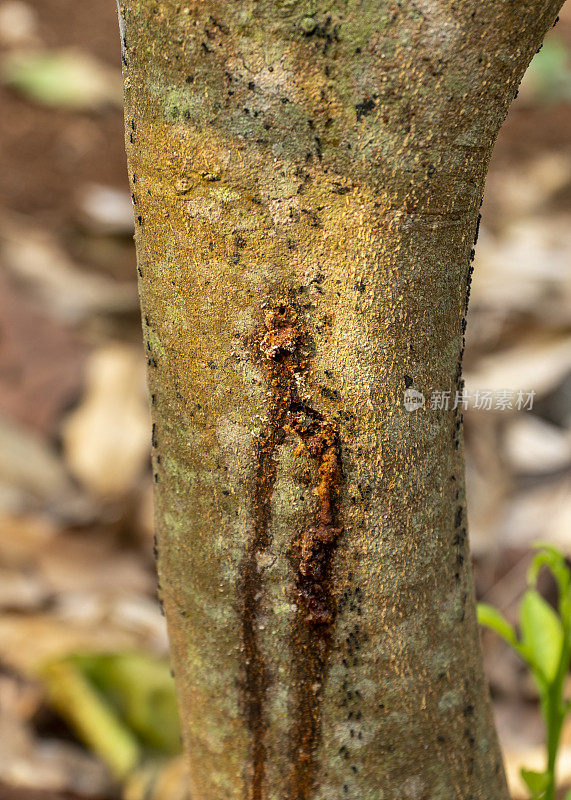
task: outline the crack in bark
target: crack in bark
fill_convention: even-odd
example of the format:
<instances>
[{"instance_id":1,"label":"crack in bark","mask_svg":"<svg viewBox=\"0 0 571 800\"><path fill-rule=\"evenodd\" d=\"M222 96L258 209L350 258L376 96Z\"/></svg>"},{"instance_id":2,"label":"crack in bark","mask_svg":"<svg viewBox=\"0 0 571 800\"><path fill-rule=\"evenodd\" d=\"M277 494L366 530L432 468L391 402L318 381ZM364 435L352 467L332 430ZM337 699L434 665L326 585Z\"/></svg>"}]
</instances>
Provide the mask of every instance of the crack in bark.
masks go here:
<instances>
[{"instance_id":1,"label":"crack in bark","mask_svg":"<svg viewBox=\"0 0 571 800\"><path fill-rule=\"evenodd\" d=\"M295 600L299 611L293 627L290 641L296 672L294 709L291 736L292 748L289 793L291 800L308 800L314 787L315 756L320 737L320 707L331 641L330 631L336 617L336 604L331 585L331 562L336 543L343 530L338 518L338 495L342 474L339 440L335 425L299 399L296 377L307 370L308 364L301 352L306 333L298 321L295 309L284 303L266 309L263 330L256 330L247 345L254 359L262 366L268 390L268 423L256 443L256 469L253 510L253 529L242 566L243 584L242 634L245 652L245 683L247 716L251 737L252 770L248 793L250 800L263 800L267 751L265 740L268 675L259 640L257 623L263 587L259 561L270 541L271 500L277 476L277 450L291 431L301 439L295 455L305 453L317 463L318 477L317 494L319 500L316 519L295 538L288 554L295 572Z\"/></svg>"}]
</instances>

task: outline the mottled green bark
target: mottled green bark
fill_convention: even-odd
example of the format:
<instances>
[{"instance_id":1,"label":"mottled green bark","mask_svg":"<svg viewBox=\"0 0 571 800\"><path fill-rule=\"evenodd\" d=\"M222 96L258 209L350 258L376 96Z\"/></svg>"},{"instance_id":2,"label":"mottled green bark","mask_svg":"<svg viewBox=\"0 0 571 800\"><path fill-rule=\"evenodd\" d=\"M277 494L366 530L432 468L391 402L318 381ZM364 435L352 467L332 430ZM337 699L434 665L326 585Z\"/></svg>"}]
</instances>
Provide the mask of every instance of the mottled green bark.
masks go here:
<instances>
[{"instance_id":1,"label":"mottled green bark","mask_svg":"<svg viewBox=\"0 0 571 800\"><path fill-rule=\"evenodd\" d=\"M125 74L127 149L135 208L137 249L152 406L159 570L189 760L193 800L452 800L505 800L507 793L481 665L466 533L462 431L459 410L406 412L402 400L405 387L454 392L460 387L467 286L484 180L494 139L525 68L555 17L560 0L330 0L190 0L122 0L121 12Z\"/></svg>"}]
</instances>

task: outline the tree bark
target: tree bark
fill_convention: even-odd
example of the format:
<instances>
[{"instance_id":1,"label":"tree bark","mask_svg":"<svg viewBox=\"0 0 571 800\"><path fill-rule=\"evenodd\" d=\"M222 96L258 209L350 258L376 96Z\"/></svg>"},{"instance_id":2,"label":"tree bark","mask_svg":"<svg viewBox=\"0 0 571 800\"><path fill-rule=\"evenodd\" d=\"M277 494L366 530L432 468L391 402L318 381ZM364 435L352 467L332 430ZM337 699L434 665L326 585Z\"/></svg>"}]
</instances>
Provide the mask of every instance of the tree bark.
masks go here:
<instances>
[{"instance_id":1,"label":"tree bark","mask_svg":"<svg viewBox=\"0 0 571 800\"><path fill-rule=\"evenodd\" d=\"M193 800L401 800L506 800L507 792L481 663L466 526L461 408L405 410L404 390L460 392L466 309L482 193L493 142L526 67L555 18L561 0L330 0L122 0L120 6L125 82L127 149L135 212L138 265L153 419L152 435L160 591L168 623Z\"/></svg>"}]
</instances>

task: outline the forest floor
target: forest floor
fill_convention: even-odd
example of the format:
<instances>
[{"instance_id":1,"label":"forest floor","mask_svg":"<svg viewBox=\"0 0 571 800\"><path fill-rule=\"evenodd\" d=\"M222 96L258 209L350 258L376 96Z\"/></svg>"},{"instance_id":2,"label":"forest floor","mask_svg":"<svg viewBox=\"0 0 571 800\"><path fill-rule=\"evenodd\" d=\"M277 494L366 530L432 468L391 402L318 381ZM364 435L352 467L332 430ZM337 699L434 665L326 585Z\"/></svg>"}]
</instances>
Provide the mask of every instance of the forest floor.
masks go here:
<instances>
[{"instance_id":1,"label":"forest floor","mask_svg":"<svg viewBox=\"0 0 571 800\"><path fill-rule=\"evenodd\" d=\"M80 3L67 0L0 0L0 408L0 800L112 799L118 795L118 781L77 732L72 713L54 699L39 669L69 653L135 652L151 659L168 657L166 630L155 596L148 413L136 289L131 210L123 146L118 32L114 4L109 0ZM465 413L470 529L478 594L515 622L533 541L546 538L571 556L571 93L571 6L569 2L528 74L499 137L487 185L470 307L465 372L469 391L536 391L531 410L471 408ZM543 734L535 689L520 662L491 634L484 634L483 645L499 731L514 797L523 797L518 768L541 768ZM571 725L564 731L560 781L571 786ZM177 796L172 787L180 773L175 769L154 789L154 798ZM142 797L141 783L131 779L127 793L130 800ZM553 600L553 587L544 579L543 592Z\"/></svg>"}]
</instances>

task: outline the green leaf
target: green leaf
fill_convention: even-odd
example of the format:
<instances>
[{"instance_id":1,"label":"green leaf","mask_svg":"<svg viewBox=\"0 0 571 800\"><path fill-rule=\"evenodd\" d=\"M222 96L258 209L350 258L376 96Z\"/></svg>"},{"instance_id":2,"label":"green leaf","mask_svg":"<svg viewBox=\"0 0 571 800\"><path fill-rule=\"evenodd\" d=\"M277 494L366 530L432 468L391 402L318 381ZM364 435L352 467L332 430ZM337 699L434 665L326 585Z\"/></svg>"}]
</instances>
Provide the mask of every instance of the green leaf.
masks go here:
<instances>
[{"instance_id":1,"label":"green leaf","mask_svg":"<svg viewBox=\"0 0 571 800\"><path fill-rule=\"evenodd\" d=\"M162 753L174 755L180 753L180 729L174 682L167 662L139 653L107 653L103 654L84 654L73 657L74 662L88 678L143 746Z\"/></svg>"},{"instance_id":2,"label":"green leaf","mask_svg":"<svg viewBox=\"0 0 571 800\"><path fill-rule=\"evenodd\" d=\"M492 606L484 603L478 603L477 610L478 622L482 625L494 631L498 634L509 644L516 649L517 641L514 629L501 614L499 611Z\"/></svg>"},{"instance_id":3,"label":"green leaf","mask_svg":"<svg viewBox=\"0 0 571 800\"><path fill-rule=\"evenodd\" d=\"M533 547L539 551L535 556L528 570L527 578L530 585L535 586L540 569L544 566L549 569L557 583L559 595L559 608L563 626L568 628L571 623L571 572L562 553L554 546L545 542L536 542Z\"/></svg>"},{"instance_id":4,"label":"green leaf","mask_svg":"<svg viewBox=\"0 0 571 800\"><path fill-rule=\"evenodd\" d=\"M554 38L545 42L543 47L534 58L529 66L521 86L522 96L530 101L547 103L564 101L569 99L571 95L571 71L569 67L569 59L568 50L563 41Z\"/></svg>"},{"instance_id":5,"label":"green leaf","mask_svg":"<svg viewBox=\"0 0 571 800\"><path fill-rule=\"evenodd\" d=\"M530 792L533 800L540 800L548 786L549 780L549 774L544 772L536 772L524 769L521 769L520 773L522 778Z\"/></svg>"},{"instance_id":6,"label":"green leaf","mask_svg":"<svg viewBox=\"0 0 571 800\"><path fill-rule=\"evenodd\" d=\"M564 800L571 800L571 790L568 790L564 797Z\"/></svg>"},{"instance_id":7,"label":"green leaf","mask_svg":"<svg viewBox=\"0 0 571 800\"><path fill-rule=\"evenodd\" d=\"M117 778L124 779L142 759L177 755L181 750L179 721L174 684L167 662L141 653L85 653L70 655L44 665L41 670L50 702L71 725L85 744L103 760Z\"/></svg>"},{"instance_id":8,"label":"green leaf","mask_svg":"<svg viewBox=\"0 0 571 800\"><path fill-rule=\"evenodd\" d=\"M45 684L48 701L74 729L85 744L105 763L116 778L121 779L125 778L138 762L141 755L140 748L133 734L76 665L67 659L46 663L40 670L41 676Z\"/></svg>"},{"instance_id":9,"label":"green leaf","mask_svg":"<svg viewBox=\"0 0 571 800\"><path fill-rule=\"evenodd\" d=\"M550 544L545 542L535 542L533 548L538 550L532 561L527 574L528 583L535 587L538 574L542 566L546 566L552 573L558 584L559 591L563 593L568 589L571 577L571 573L563 555L557 548Z\"/></svg>"},{"instance_id":10,"label":"green leaf","mask_svg":"<svg viewBox=\"0 0 571 800\"><path fill-rule=\"evenodd\" d=\"M0 78L2 82L34 102L49 106L77 110L93 110L109 104L119 104L122 96L120 76L85 53L73 50L52 50L54 51L15 52L5 55L0 62Z\"/></svg>"},{"instance_id":11,"label":"green leaf","mask_svg":"<svg viewBox=\"0 0 571 800\"><path fill-rule=\"evenodd\" d=\"M561 655L563 640L563 632L559 617L551 607L536 590L530 589L525 592L520 607L520 619L523 643L528 652L532 665L538 668L543 678L549 683L554 679L558 668Z\"/></svg>"}]
</instances>

